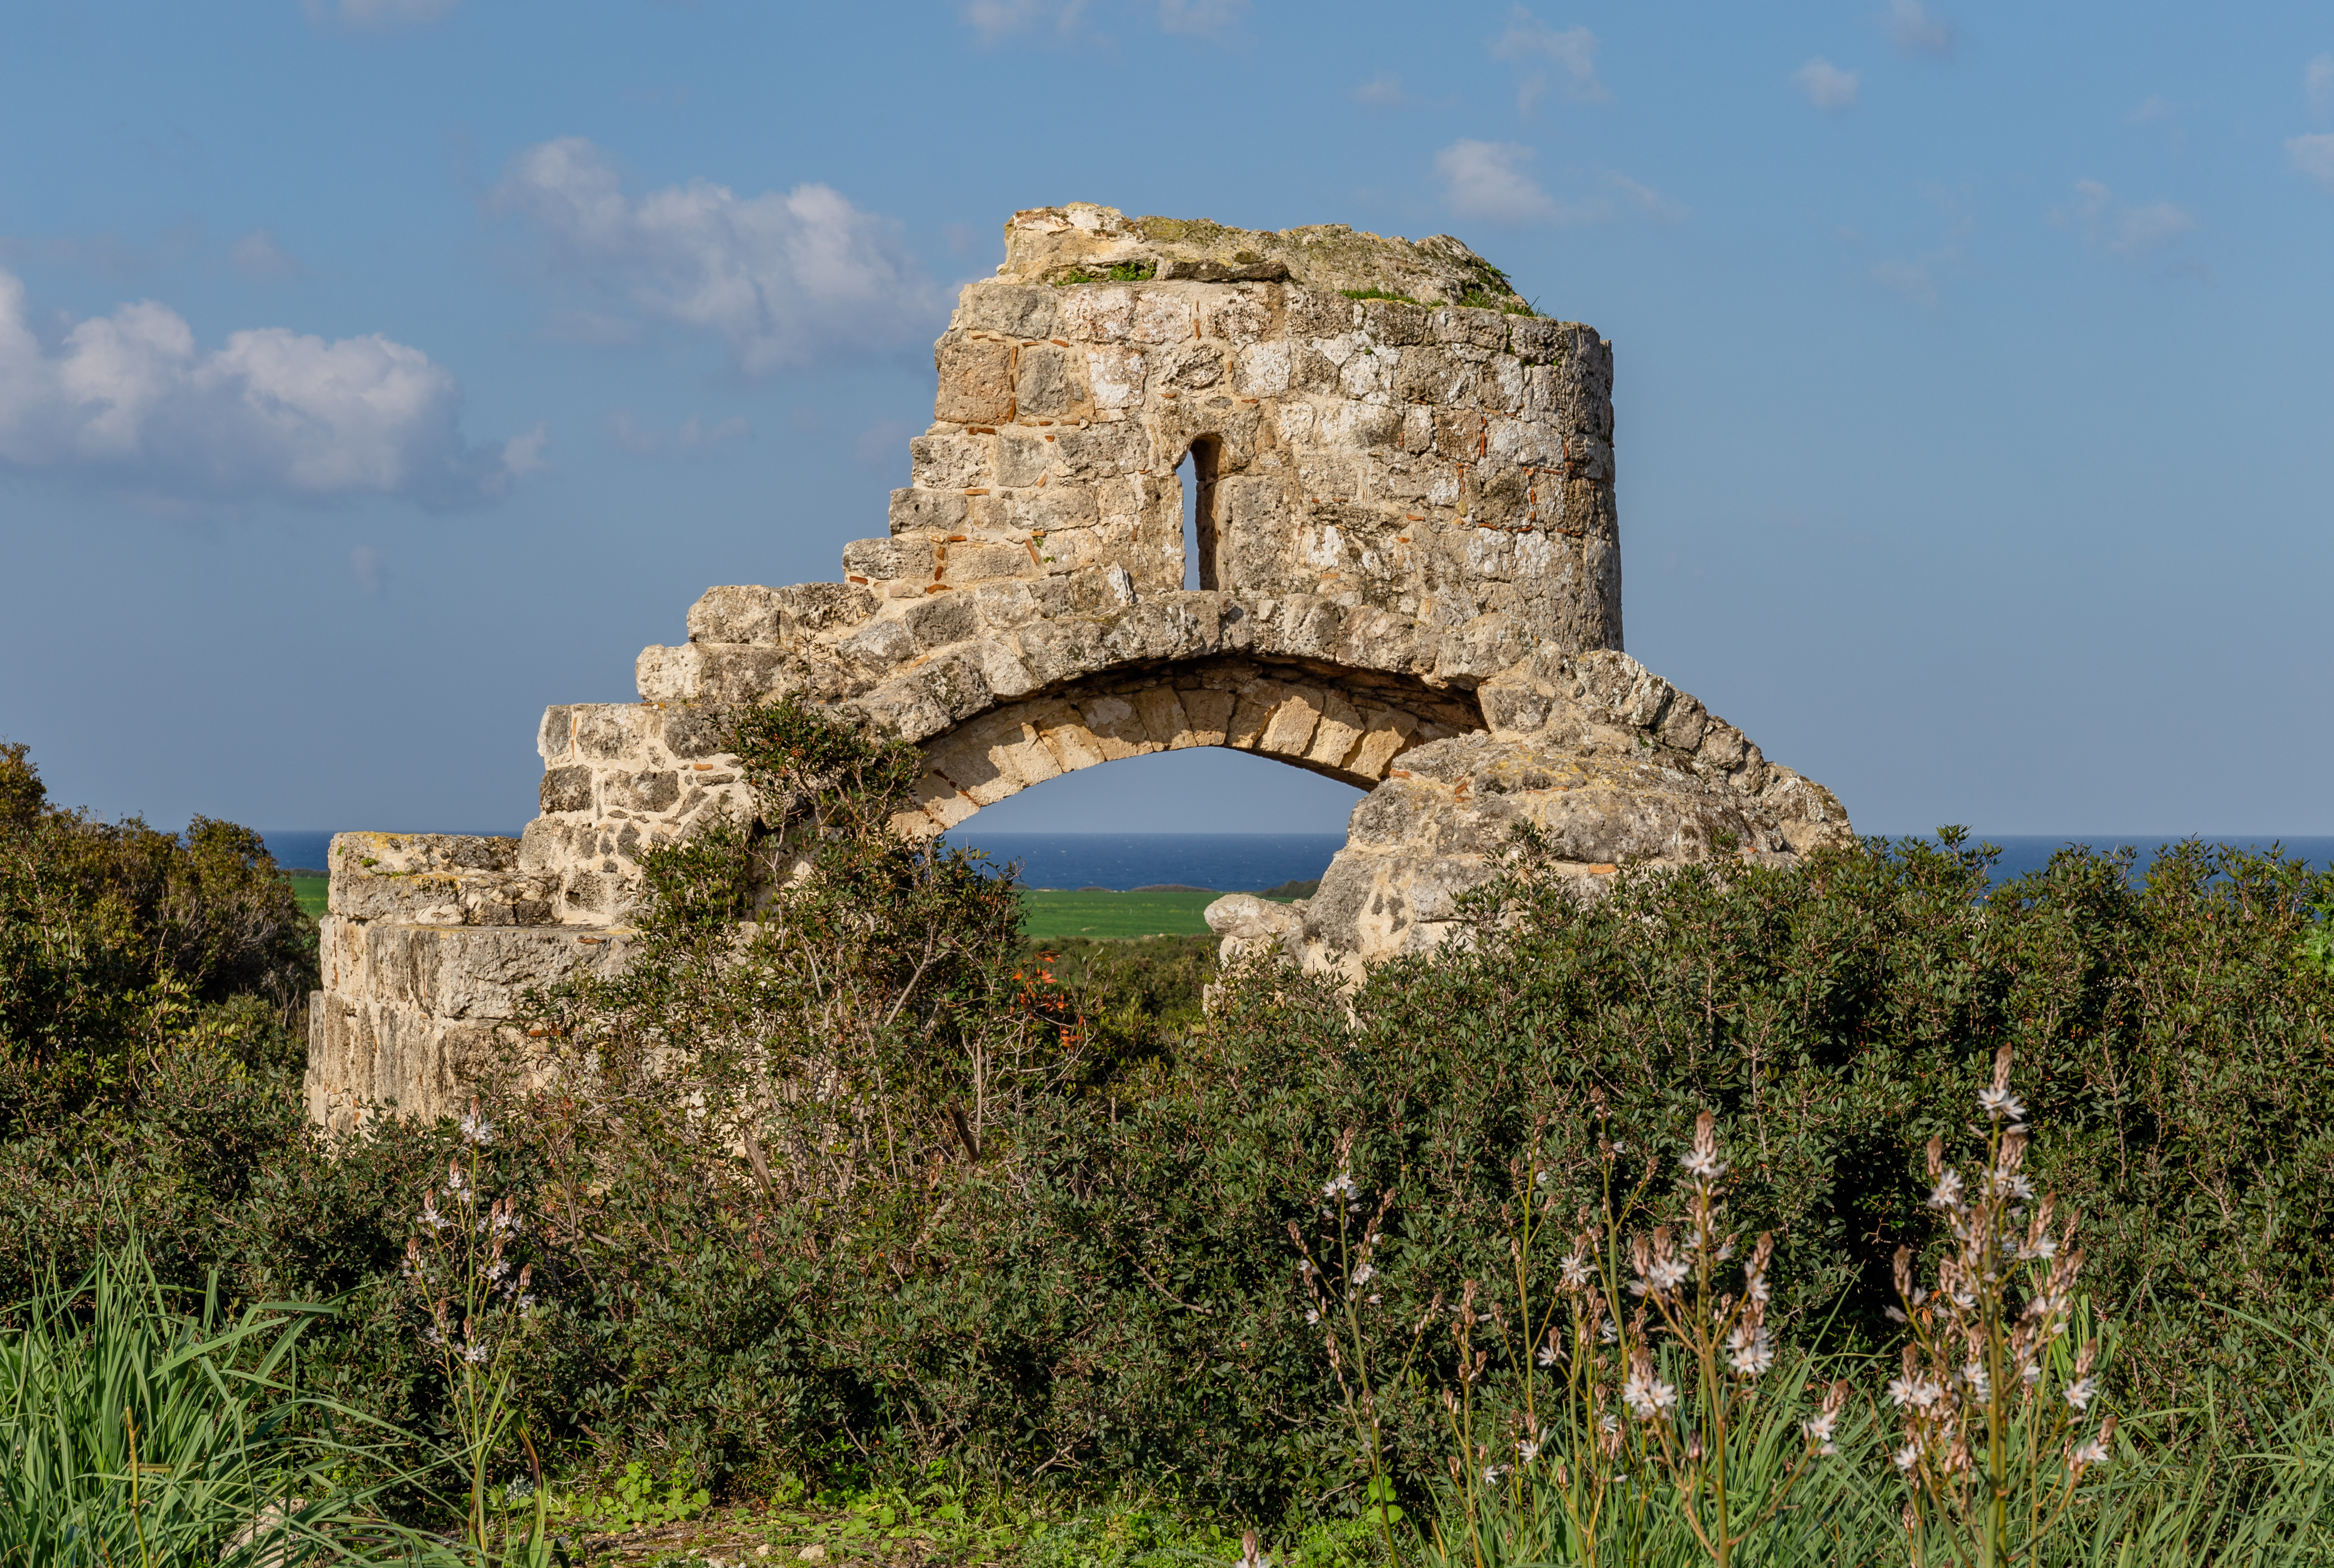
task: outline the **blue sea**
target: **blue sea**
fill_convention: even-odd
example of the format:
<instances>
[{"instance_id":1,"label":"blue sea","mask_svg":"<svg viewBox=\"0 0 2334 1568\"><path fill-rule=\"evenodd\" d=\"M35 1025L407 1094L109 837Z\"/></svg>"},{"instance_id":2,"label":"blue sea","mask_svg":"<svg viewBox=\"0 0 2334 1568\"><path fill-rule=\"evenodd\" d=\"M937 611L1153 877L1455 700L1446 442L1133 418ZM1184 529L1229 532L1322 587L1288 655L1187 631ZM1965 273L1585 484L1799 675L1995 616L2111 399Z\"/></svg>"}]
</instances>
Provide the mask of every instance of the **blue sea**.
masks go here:
<instances>
[{"instance_id":1,"label":"blue sea","mask_svg":"<svg viewBox=\"0 0 2334 1568\"><path fill-rule=\"evenodd\" d=\"M951 844L979 849L998 863L1019 861L1023 884L1037 889L1128 889L1175 885L1226 891L1259 890L1319 878L1344 841L1343 832L1293 834L1161 833L983 834L970 828L948 835ZM2173 839L2108 834L2078 835L1997 835L1986 840L2002 851L1992 869L1995 882L2044 867L2053 852L2072 843L2102 851L2127 842L2136 848L2138 871ZM271 831L262 835L279 863L288 869L323 869L331 832ZM2334 861L2334 837L2298 836L2281 841L2285 852L2323 870ZM2223 837L2209 842L2267 851L2271 838Z\"/></svg>"}]
</instances>

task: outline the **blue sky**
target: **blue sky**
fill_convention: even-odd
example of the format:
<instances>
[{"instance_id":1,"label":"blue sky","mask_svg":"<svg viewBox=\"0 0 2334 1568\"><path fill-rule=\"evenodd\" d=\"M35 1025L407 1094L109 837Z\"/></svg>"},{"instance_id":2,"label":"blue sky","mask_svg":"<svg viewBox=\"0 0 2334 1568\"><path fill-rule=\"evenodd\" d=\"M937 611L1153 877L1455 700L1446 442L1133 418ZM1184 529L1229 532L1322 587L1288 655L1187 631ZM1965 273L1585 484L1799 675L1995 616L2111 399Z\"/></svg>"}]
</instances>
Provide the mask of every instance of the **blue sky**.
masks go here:
<instances>
[{"instance_id":1,"label":"blue sky","mask_svg":"<svg viewBox=\"0 0 2334 1568\"><path fill-rule=\"evenodd\" d=\"M1592 322L1615 341L1627 649L1840 795L1860 828L1900 833L1959 821L1995 833L2334 833L2328 612L2334 521L2334 14L2321 6L2010 5L1902 0L1796 5L1281 5L1264 0L1000 0L892 6L258 0L221 7L74 4L17 7L0 59L0 736L28 742L59 797L176 826L196 812L270 827L512 830L534 813L535 719L549 702L629 699L637 649L681 639L685 608L709 583L832 578L843 543L878 532L932 397L930 344L957 284L994 266L1013 209L1074 199L1257 227L1337 221L1387 234L1455 233L1504 266L1546 313ZM993 829L1338 829L1353 793L1250 756L1210 753L1114 765L1021 795L979 819Z\"/></svg>"}]
</instances>

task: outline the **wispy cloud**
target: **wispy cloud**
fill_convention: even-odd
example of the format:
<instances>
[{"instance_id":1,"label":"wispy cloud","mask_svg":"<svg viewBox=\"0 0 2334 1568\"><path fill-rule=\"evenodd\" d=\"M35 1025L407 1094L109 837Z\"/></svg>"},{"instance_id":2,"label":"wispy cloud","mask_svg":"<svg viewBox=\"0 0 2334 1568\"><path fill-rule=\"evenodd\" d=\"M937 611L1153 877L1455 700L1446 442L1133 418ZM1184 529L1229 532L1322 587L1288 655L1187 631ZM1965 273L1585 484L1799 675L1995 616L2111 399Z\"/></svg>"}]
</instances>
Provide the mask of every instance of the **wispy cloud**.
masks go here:
<instances>
[{"instance_id":1,"label":"wispy cloud","mask_svg":"<svg viewBox=\"0 0 2334 1568\"><path fill-rule=\"evenodd\" d=\"M2147 126L2173 120L2177 112L2175 106L2168 101L2157 95L2150 95L2127 116L2127 123L2135 126Z\"/></svg>"},{"instance_id":2,"label":"wispy cloud","mask_svg":"<svg viewBox=\"0 0 2334 1568\"><path fill-rule=\"evenodd\" d=\"M230 248L229 258L234 269L246 278L257 282L277 281L298 275L303 269L297 260L282 247L267 229L256 229L244 236Z\"/></svg>"},{"instance_id":3,"label":"wispy cloud","mask_svg":"<svg viewBox=\"0 0 2334 1568\"><path fill-rule=\"evenodd\" d=\"M2334 114L2334 53L2321 53L2308 62L2304 75L2305 97L2311 110L2320 115Z\"/></svg>"},{"instance_id":4,"label":"wispy cloud","mask_svg":"<svg viewBox=\"0 0 2334 1568\"><path fill-rule=\"evenodd\" d=\"M1581 101L1602 102L1611 96L1596 76L1595 63L1597 38L1584 25L1558 30L1539 21L1529 10L1519 5L1513 8L1507 29L1489 44L1492 57L1519 64L1524 72L1518 91L1518 111L1528 113L1549 84L1551 69L1565 95Z\"/></svg>"},{"instance_id":5,"label":"wispy cloud","mask_svg":"<svg viewBox=\"0 0 2334 1568\"><path fill-rule=\"evenodd\" d=\"M1563 221L1567 211L1523 170L1534 155L1531 149L1510 143L1492 143L1461 138L1438 153L1434 167L1443 184L1445 202L1455 215L1504 224L1524 224Z\"/></svg>"},{"instance_id":6,"label":"wispy cloud","mask_svg":"<svg viewBox=\"0 0 2334 1568\"><path fill-rule=\"evenodd\" d=\"M1814 107L1832 113L1854 107L1858 101L1859 81L1857 71L1840 69L1820 55L1806 61L1789 78Z\"/></svg>"},{"instance_id":7,"label":"wispy cloud","mask_svg":"<svg viewBox=\"0 0 2334 1568\"><path fill-rule=\"evenodd\" d=\"M2330 190L2334 190L2334 133L2302 134L2290 139L2285 144L2292 168Z\"/></svg>"},{"instance_id":8,"label":"wispy cloud","mask_svg":"<svg viewBox=\"0 0 2334 1568\"><path fill-rule=\"evenodd\" d=\"M50 343L36 332L22 281L0 272L0 465L78 476L160 497L190 500L270 497L318 501L364 494L397 496L438 508L474 504L503 495L512 476L539 464L544 428L501 445L471 446L458 430L463 392L454 376L419 350L378 335L329 341L274 327L232 332L220 349L201 352L187 321L167 306L148 299L68 326Z\"/></svg>"},{"instance_id":9,"label":"wispy cloud","mask_svg":"<svg viewBox=\"0 0 2334 1568\"><path fill-rule=\"evenodd\" d=\"M702 178L629 197L614 168L596 146L583 138L565 138L531 147L516 156L490 205L528 219L550 250L558 270L617 308L613 314L593 304L581 313L605 341L621 338L626 307L642 316L714 332L724 341L738 369L752 376L842 354L902 348L926 336L945 310L940 292L898 240L891 222L858 208L833 188L815 183L746 198Z\"/></svg>"},{"instance_id":10,"label":"wispy cloud","mask_svg":"<svg viewBox=\"0 0 2334 1568\"><path fill-rule=\"evenodd\" d=\"M1046 30L1066 34L1075 30L1085 8L1084 0L968 0L959 7L962 20L987 43L993 43L1008 35Z\"/></svg>"},{"instance_id":11,"label":"wispy cloud","mask_svg":"<svg viewBox=\"0 0 2334 1568\"><path fill-rule=\"evenodd\" d=\"M1596 178L1606 192L1573 202L1552 196L1527 171L1535 151L1522 145L1461 139L1441 149L1434 162L1446 206L1455 216L1505 225L1582 225L1608 221L1616 215L1615 196L1629 207L1660 223L1675 223L1691 216L1687 207L1623 174L1608 170Z\"/></svg>"},{"instance_id":12,"label":"wispy cloud","mask_svg":"<svg viewBox=\"0 0 2334 1568\"><path fill-rule=\"evenodd\" d=\"M1407 101L1399 76L1390 73L1382 73L1353 90L1353 98L1373 111L1397 109L1404 106Z\"/></svg>"},{"instance_id":13,"label":"wispy cloud","mask_svg":"<svg viewBox=\"0 0 2334 1568\"><path fill-rule=\"evenodd\" d=\"M1934 310L1940 303L1940 292L1933 271L1934 262L1929 259L1890 258L1877 264L1869 271L1872 280L1905 298L1924 309Z\"/></svg>"},{"instance_id":14,"label":"wispy cloud","mask_svg":"<svg viewBox=\"0 0 2334 1568\"><path fill-rule=\"evenodd\" d=\"M1958 33L1954 24L1928 11L1921 0L1890 0L1885 24L1892 44L1902 53L1949 58L1957 47Z\"/></svg>"},{"instance_id":15,"label":"wispy cloud","mask_svg":"<svg viewBox=\"0 0 2334 1568\"><path fill-rule=\"evenodd\" d=\"M1159 0L1158 19L1160 27L1169 34L1217 38L1231 28L1249 9L1249 0Z\"/></svg>"},{"instance_id":16,"label":"wispy cloud","mask_svg":"<svg viewBox=\"0 0 2334 1568\"><path fill-rule=\"evenodd\" d=\"M352 28L384 30L425 24L441 19L458 5L460 0L303 0L304 6L313 21L333 20Z\"/></svg>"},{"instance_id":17,"label":"wispy cloud","mask_svg":"<svg viewBox=\"0 0 2334 1568\"><path fill-rule=\"evenodd\" d=\"M2194 216L2170 201L2158 201L2136 207L2117 202L2109 187L2097 180L2082 179L2075 182L2075 199L2069 207L2054 209L2051 216L2060 222L2071 221L2082 229L2087 242L2117 255L2139 257L2156 253L2199 226Z\"/></svg>"},{"instance_id":18,"label":"wispy cloud","mask_svg":"<svg viewBox=\"0 0 2334 1568\"><path fill-rule=\"evenodd\" d=\"M696 457L709 455L747 434L750 427L745 418L737 416L708 424L694 413L672 430L660 430L641 421L629 410L618 410L608 417L609 436L623 449L635 455L667 457Z\"/></svg>"}]
</instances>

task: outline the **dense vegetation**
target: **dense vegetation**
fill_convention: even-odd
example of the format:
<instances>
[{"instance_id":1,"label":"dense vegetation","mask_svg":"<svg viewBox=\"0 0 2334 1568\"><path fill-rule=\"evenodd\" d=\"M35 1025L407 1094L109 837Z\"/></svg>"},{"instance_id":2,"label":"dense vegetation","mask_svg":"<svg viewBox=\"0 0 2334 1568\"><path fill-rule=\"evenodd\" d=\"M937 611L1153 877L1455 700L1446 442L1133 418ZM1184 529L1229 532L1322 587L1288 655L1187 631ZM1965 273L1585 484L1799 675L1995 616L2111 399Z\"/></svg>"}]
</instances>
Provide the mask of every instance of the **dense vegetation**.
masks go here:
<instances>
[{"instance_id":1,"label":"dense vegetation","mask_svg":"<svg viewBox=\"0 0 2334 1568\"><path fill-rule=\"evenodd\" d=\"M1892 1257L1942 1245L1923 1146L1964 1140L2001 1045L2035 1130L2027 1170L2082 1217L2086 1317L2103 1335L2112 1397L2127 1410L2186 1410L2187 1443L2240 1449L2317 1385L2334 1263L2334 981L2321 955L2328 880L2291 861L2186 846L2134 881L2126 858L2074 851L1987 896L1983 850L1872 842L1789 871L1737 868L1623 877L1610 897L1583 905L1520 844L1514 872L1474 899L1475 940L1384 966L1350 996L1269 967L1215 976L1203 940L1022 946L1010 882L961 852L891 841L880 826L915 775L912 755L785 707L736 721L763 815L652 859L637 962L624 976L541 998L526 1050L562 1068L551 1092L487 1087L478 1183L519 1213L535 1295L513 1392L554 1468L679 1463L716 1490L749 1491L785 1475L907 1475L930 1463L1086 1494L1134 1486L1250 1519L1355 1515L1368 1478L1345 1388L1307 1310L1291 1227L1317 1245L1324 1183L1345 1169L1384 1217L1374 1310L1393 1350L1423 1320L1414 1372L1379 1394L1392 1472L1405 1500L1434 1484L1449 1447L1440 1392L1461 1386L1497 1420L1529 1366L1506 1352L1465 1376L1449 1306L1474 1282L1512 1281L1519 1182L1567 1233L1617 1195L1625 1223L1670 1203L1677 1153L1711 1111L1743 1232L1775 1232L1773 1323L1794 1343L1847 1355L1894 1350ZM0 754L0 1298L74 1274L134 1227L167 1278L195 1284L216 1268L228 1301L335 1301L305 1339L309 1385L423 1437L450 1419L399 1264L461 1132L393 1123L329 1150L300 1114L298 1030L313 938L254 836L216 822L176 837L51 807L20 747ZM1554 1289L1555 1248L1526 1264Z\"/></svg>"}]
</instances>

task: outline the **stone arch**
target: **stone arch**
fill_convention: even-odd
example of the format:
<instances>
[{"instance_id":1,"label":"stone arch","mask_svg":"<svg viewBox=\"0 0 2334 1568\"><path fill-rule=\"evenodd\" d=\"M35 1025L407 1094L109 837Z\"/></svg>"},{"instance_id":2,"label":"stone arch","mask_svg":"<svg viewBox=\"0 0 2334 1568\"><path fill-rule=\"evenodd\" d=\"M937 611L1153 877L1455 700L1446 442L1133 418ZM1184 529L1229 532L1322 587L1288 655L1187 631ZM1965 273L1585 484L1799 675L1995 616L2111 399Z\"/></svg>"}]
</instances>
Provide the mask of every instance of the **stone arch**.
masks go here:
<instances>
[{"instance_id":1,"label":"stone arch","mask_svg":"<svg viewBox=\"0 0 2334 1568\"><path fill-rule=\"evenodd\" d=\"M1264 233L1074 204L1014 214L998 276L967 285L937 346L934 422L910 444L910 485L891 494L888 534L845 545L840 582L711 588L687 614L688 641L641 653L638 703L552 707L540 726L541 813L518 840L349 833L335 841L307 1076L311 1115L343 1126L370 1100L430 1115L453 1108L526 986L622 964L640 852L751 804L720 740L722 710L783 696L845 712L923 750L929 765L899 831L929 835L1046 777L1130 755L1217 744L1326 774L1368 790L1311 907L1211 909L1228 941L1271 941L1308 965L1343 968L1444 939L1459 892L1490 874L1519 822L1540 828L1558 867L1589 888L1625 860L1675 865L1728 852L1788 859L1851 834L1837 801L1623 653L1609 344L1585 324L1538 316L1491 265L1447 235L1414 243L1328 225ZM1203 513L1199 590L1188 590L1178 464L1190 452Z\"/></svg>"},{"instance_id":2,"label":"stone arch","mask_svg":"<svg viewBox=\"0 0 2334 1568\"><path fill-rule=\"evenodd\" d=\"M1244 751L1368 790L1386 776L1396 758L1416 746L1484 727L1474 703L1370 672L1267 660L1220 658L1118 669L1045 695L1002 704L923 743L929 770L917 785L918 812L894 819L895 831L921 837L956 827L980 810L1052 777L1128 757L1206 746Z\"/></svg>"}]
</instances>

